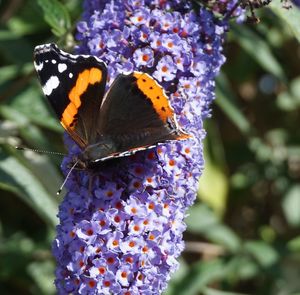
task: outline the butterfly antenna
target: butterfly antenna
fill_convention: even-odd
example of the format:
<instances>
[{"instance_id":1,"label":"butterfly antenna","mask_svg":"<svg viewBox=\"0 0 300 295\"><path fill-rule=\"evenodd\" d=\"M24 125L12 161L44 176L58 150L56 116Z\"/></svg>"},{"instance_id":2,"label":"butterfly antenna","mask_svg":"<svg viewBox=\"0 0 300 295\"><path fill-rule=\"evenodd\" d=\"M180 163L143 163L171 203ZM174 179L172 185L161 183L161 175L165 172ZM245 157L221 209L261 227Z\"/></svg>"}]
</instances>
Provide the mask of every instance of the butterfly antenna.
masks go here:
<instances>
[{"instance_id":1,"label":"butterfly antenna","mask_svg":"<svg viewBox=\"0 0 300 295\"><path fill-rule=\"evenodd\" d=\"M37 152L38 153L49 154L54 155L65 156L68 154L57 152L49 151L36 149L32 149L23 147L16 146L15 148L18 150L29 151Z\"/></svg>"},{"instance_id":2,"label":"butterfly antenna","mask_svg":"<svg viewBox=\"0 0 300 295\"><path fill-rule=\"evenodd\" d=\"M65 178L62 184L56 194L59 195L61 192L69 177L71 173L74 169L79 161L79 158L73 165L70 169Z\"/></svg>"}]
</instances>

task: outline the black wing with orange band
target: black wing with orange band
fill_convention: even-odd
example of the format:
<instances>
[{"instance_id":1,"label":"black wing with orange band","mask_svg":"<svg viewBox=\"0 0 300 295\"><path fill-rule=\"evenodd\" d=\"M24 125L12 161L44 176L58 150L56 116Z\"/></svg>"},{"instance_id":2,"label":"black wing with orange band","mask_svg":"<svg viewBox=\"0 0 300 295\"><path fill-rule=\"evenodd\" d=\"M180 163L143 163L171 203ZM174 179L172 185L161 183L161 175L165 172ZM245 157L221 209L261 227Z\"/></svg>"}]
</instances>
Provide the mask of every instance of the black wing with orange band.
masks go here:
<instances>
[{"instance_id":1,"label":"black wing with orange band","mask_svg":"<svg viewBox=\"0 0 300 295\"><path fill-rule=\"evenodd\" d=\"M128 75L120 74L115 80L103 100L101 107L101 115L99 116L98 133L105 136L109 136L116 140L119 144L118 149L120 152L132 150L171 140L182 140L192 137L182 131L177 124L174 111L170 105L168 98L163 89L152 77L145 73L139 72L134 72Z\"/></svg>"},{"instance_id":2,"label":"black wing with orange band","mask_svg":"<svg viewBox=\"0 0 300 295\"><path fill-rule=\"evenodd\" d=\"M93 56L79 55L74 55L63 52L54 44L47 44L45 45L37 46L34 51L34 63L45 95L48 99L59 119L62 125L81 148L85 148L95 136L97 122L101 103L104 95L107 76L106 64Z\"/></svg>"}]
</instances>

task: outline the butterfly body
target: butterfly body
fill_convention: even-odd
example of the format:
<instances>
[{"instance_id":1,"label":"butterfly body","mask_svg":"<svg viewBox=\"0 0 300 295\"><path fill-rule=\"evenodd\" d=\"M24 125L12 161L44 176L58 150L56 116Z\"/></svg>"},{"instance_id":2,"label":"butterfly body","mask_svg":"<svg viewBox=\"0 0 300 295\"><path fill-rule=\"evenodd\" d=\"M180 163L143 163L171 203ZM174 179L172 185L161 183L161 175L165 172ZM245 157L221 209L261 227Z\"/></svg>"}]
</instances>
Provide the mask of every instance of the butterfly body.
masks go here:
<instances>
[{"instance_id":1,"label":"butterfly body","mask_svg":"<svg viewBox=\"0 0 300 295\"><path fill-rule=\"evenodd\" d=\"M107 69L106 64L96 57L87 55L72 55L61 50L54 44L44 44L36 47L34 51L34 63L44 92L62 125L72 138L79 146L82 151L74 160L78 161L77 167L84 169L91 169L99 163L109 159L131 155L139 151L152 148L159 144L174 140L183 140L191 137L178 127L174 112L169 103L168 98L163 89L152 77L145 73L135 71L128 74L119 74L106 92Z\"/></svg>"}]
</instances>

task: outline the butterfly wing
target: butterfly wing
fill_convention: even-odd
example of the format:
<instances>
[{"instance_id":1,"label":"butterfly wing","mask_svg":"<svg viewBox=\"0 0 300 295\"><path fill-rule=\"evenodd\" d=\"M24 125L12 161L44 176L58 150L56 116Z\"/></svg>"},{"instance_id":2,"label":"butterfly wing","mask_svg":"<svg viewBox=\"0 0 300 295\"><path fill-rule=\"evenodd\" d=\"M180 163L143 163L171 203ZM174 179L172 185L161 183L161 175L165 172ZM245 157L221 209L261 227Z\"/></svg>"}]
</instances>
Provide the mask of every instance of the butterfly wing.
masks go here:
<instances>
[{"instance_id":1,"label":"butterfly wing","mask_svg":"<svg viewBox=\"0 0 300 295\"><path fill-rule=\"evenodd\" d=\"M44 44L36 47L34 51L34 64L42 86L43 91L50 103L59 119L61 124L81 148L85 148L95 136L95 127L106 85L107 72L105 63L93 56L69 54L61 50L54 44Z\"/></svg>"},{"instance_id":2,"label":"butterfly wing","mask_svg":"<svg viewBox=\"0 0 300 295\"><path fill-rule=\"evenodd\" d=\"M101 106L98 127L98 133L110 137L117 143L118 151L122 152L130 150L134 151L140 148L163 142L170 140L179 140L191 137L182 131L177 125L174 112L163 89L152 77L145 73L138 72L134 72L128 75L121 74L117 77L104 98Z\"/></svg>"}]
</instances>

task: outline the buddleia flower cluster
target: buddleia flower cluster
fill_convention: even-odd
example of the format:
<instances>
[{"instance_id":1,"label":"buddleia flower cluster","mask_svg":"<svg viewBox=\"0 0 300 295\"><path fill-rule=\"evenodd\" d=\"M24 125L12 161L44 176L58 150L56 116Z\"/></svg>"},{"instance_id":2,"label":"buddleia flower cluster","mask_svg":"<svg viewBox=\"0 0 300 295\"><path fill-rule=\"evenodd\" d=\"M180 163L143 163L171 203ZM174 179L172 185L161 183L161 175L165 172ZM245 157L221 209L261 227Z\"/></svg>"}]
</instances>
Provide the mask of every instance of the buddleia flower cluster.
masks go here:
<instances>
[{"instance_id":1,"label":"buddleia flower cluster","mask_svg":"<svg viewBox=\"0 0 300 295\"><path fill-rule=\"evenodd\" d=\"M59 209L59 223L53 249L57 262L56 279L55 283L59 294L159 294L166 289L171 275L178 267L178 257L184 249L183 233L186 228L184 221L188 209L195 201L199 177L203 169L202 141L205 135L203 120L210 116L210 104L214 98L215 84L214 80L225 60L222 54L222 47L227 24L215 18L214 13L189 1L171 0L86 0L84 6L83 20L77 26L77 39L81 42L76 53L93 54L108 64L108 86L119 73L137 70L151 75L165 90L174 109L179 125L188 133L193 135L193 139L165 144L149 150L139 152L131 156L104 162L93 174L92 187L90 182L91 172L74 170L67 181L66 187L68 191ZM66 137L66 142L69 152L62 165L65 174L69 171L69 162L79 149L70 138Z\"/></svg>"}]
</instances>

